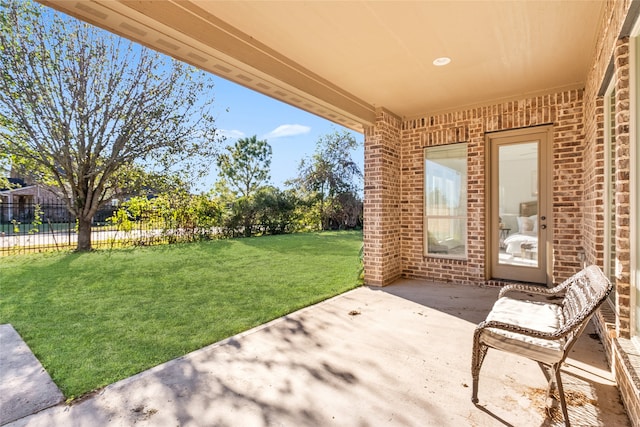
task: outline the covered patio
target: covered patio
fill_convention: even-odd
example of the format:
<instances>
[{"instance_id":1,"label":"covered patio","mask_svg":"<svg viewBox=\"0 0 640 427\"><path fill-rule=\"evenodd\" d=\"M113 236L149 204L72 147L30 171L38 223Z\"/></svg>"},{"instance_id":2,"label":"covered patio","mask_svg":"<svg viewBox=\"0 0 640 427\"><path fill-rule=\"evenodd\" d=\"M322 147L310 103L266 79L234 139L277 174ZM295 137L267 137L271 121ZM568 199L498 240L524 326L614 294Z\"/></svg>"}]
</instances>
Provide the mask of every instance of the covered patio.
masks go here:
<instances>
[{"instance_id":1,"label":"covered patio","mask_svg":"<svg viewBox=\"0 0 640 427\"><path fill-rule=\"evenodd\" d=\"M402 280L384 288L362 287L185 356L109 386L71 406L61 404L8 424L12 426L92 426L96 425L183 426L209 425L222 426L331 426L545 426L564 425L561 413L552 410L551 417L545 411L545 378L538 365L526 359L490 350L482 370L478 407L471 403L471 351L473 331L477 323L483 320L497 296L498 288L435 284L414 280ZM625 426L630 425L612 376L608 369L602 345L590 326L578 342L562 371L572 425Z\"/></svg>"},{"instance_id":2,"label":"covered patio","mask_svg":"<svg viewBox=\"0 0 640 427\"><path fill-rule=\"evenodd\" d=\"M599 1L339 2L216 2L196 0L148 1L38 0L50 6L257 91L365 134L364 243L365 281L368 286L386 286L407 278L419 279L427 289L443 282L481 286L517 280L556 285L590 263L599 266L615 285L615 294L596 317L597 332L604 342L604 351L632 423L640 426L640 363L638 359L640 280L638 173L640 74L640 0ZM532 202L536 211L510 210L511 226L504 218L496 152L513 137L521 147L537 132L533 141L541 153L531 168L506 180L521 183L519 206ZM442 227L434 226L442 219L429 210L427 152L458 151L455 173L464 179L451 181L449 199L461 201L455 212L446 214ZM535 281L524 266L501 266L502 231L513 235L517 218L528 218L535 224L536 245L519 246L514 254L537 265ZM380 391L380 400L397 398L397 408L428 407L443 414L478 414L474 407L447 412L451 399L405 390L398 381L397 389ZM440 364L440 352L427 344L418 347L410 335L392 351L410 360L428 351L423 369ZM396 328L394 334L409 333L416 320L398 312L399 320L385 318L376 316L354 315L350 321L386 322ZM381 375L374 368L386 369L387 345L363 361L369 375ZM379 420L391 415L366 406L345 416ZM501 421L500 408L483 420L465 419L467 424ZM503 402L514 390L495 400L483 397L484 393L500 391L481 386L480 401ZM366 351L365 328L351 339ZM460 381L453 373L446 377L449 388ZM515 364L502 360L502 375ZM308 341L301 351L312 352L315 344ZM346 370L361 381L369 377ZM586 347L598 347L587 336ZM509 396L505 408L516 408ZM533 408L524 410L536 420ZM467 286L469 296L478 290ZM453 332L435 329L446 336ZM402 364L393 368L404 372Z\"/></svg>"}]
</instances>

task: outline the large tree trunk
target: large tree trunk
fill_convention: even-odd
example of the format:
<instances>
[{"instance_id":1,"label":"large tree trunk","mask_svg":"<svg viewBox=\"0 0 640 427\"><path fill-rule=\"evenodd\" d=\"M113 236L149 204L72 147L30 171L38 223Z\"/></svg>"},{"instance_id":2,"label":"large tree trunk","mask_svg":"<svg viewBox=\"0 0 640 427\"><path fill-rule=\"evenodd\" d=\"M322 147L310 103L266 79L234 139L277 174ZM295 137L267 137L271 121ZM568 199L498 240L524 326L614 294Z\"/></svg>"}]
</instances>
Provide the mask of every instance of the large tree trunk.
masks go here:
<instances>
[{"instance_id":1,"label":"large tree trunk","mask_svg":"<svg viewBox=\"0 0 640 427\"><path fill-rule=\"evenodd\" d=\"M92 249L91 242L91 227L92 219L91 217L87 218L78 217L78 239L76 251L89 251Z\"/></svg>"}]
</instances>

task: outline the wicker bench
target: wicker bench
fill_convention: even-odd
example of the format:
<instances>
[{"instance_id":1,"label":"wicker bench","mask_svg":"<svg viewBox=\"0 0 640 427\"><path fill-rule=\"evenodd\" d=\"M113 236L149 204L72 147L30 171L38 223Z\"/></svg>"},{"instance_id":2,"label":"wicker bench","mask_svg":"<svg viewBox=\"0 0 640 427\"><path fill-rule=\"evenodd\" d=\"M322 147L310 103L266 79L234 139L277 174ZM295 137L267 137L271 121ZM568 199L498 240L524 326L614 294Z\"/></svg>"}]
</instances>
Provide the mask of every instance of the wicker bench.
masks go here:
<instances>
[{"instance_id":1,"label":"wicker bench","mask_svg":"<svg viewBox=\"0 0 640 427\"><path fill-rule=\"evenodd\" d=\"M549 370L548 397L552 398L556 385L566 426L570 425L563 388L561 381L560 368L576 341L597 309L605 300L612 289L612 285L597 266L591 266L584 269L554 288L549 289L530 285L508 285L501 289L499 296L487 318L477 326L474 335L472 362L472 377L473 381L472 402L477 403L479 373L485 356L489 348L505 351L526 357L537 362L544 368ZM514 291L547 296L546 301L535 301L510 298L504 295Z\"/></svg>"}]
</instances>

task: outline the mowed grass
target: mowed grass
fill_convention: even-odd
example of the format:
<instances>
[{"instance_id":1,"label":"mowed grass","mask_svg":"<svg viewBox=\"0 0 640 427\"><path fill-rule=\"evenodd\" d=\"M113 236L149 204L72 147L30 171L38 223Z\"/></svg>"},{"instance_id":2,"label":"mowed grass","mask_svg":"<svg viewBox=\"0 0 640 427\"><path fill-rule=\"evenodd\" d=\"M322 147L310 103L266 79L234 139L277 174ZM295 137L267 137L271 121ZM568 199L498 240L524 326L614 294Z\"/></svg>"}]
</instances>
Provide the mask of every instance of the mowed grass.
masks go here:
<instances>
[{"instance_id":1,"label":"mowed grass","mask_svg":"<svg viewBox=\"0 0 640 427\"><path fill-rule=\"evenodd\" d=\"M268 321L358 286L359 254L363 234L356 232L326 232L218 241L168 246L76 253L28 255L0 258L0 324L11 323L27 343L68 399L76 397Z\"/></svg>"}]
</instances>

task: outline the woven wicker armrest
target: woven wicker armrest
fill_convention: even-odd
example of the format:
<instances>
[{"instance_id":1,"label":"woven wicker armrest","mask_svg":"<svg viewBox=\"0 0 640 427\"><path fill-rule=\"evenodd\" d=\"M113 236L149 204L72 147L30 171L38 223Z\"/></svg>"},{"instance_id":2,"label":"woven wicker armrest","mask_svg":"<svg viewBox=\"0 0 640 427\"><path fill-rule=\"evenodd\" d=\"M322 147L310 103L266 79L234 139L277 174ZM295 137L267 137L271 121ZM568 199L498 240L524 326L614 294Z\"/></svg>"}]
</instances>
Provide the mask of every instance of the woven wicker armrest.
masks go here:
<instances>
[{"instance_id":1,"label":"woven wicker armrest","mask_svg":"<svg viewBox=\"0 0 640 427\"><path fill-rule=\"evenodd\" d=\"M558 295L563 293L567 287L568 283L565 282L555 287L551 288L545 288L541 286L530 285L520 284L512 284L504 286L500 291L498 298L502 297L509 292L519 292L535 294L539 295L552 296Z\"/></svg>"}]
</instances>

